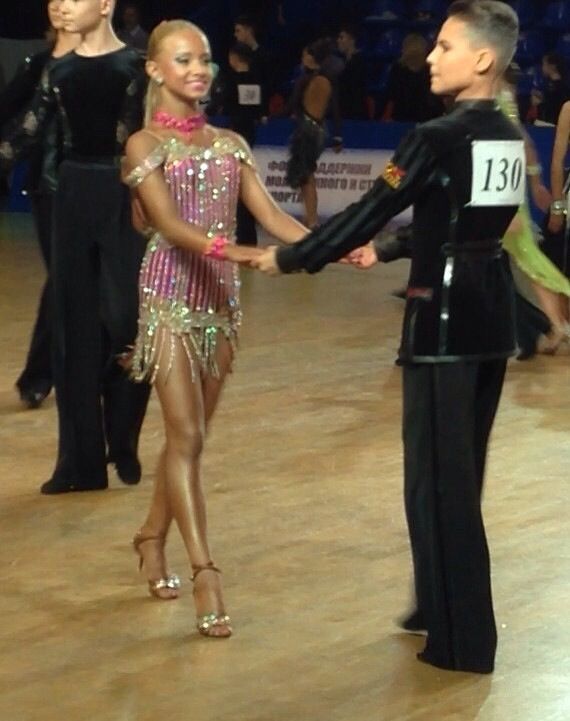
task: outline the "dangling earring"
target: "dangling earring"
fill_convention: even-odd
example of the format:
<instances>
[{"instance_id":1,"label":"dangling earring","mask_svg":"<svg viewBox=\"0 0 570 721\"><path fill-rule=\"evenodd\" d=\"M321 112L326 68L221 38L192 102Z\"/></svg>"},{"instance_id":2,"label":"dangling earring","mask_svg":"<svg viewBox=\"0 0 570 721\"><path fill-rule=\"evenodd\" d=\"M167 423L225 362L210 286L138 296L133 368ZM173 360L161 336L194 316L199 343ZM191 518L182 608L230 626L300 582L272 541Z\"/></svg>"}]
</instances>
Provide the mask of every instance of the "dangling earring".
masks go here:
<instances>
[{"instance_id":1,"label":"dangling earring","mask_svg":"<svg viewBox=\"0 0 570 721\"><path fill-rule=\"evenodd\" d=\"M164 82L163 78L159 77L155 78L153 78L153 80L158 86L162 86Z\"/></svg>"}]
</instances>

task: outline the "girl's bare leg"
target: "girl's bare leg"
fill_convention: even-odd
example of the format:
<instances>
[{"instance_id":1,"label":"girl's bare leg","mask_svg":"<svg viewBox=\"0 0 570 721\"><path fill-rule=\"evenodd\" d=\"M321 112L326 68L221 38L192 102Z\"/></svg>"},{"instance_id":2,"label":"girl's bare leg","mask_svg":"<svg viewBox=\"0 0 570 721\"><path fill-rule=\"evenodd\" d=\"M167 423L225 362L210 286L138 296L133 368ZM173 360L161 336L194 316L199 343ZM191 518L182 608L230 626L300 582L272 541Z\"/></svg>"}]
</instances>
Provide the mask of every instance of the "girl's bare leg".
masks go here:
<instances>
[{"instance_id":1,"label":"girl's bare leg","mask_svg":"<svg viewBox=\"0 0 570 721\"><path fill-rule=\"evenodd\" d=\"M164 547L172 519L172 515L166 491L165 465L166 461L166 448L162 449L159 459L155 478L153 496L147 517L139 531L139 535L143 538L148 539L139 545L138 551L144 561L144 567L148 580L151 581L163 578L168 578L169 574L164 552ZM178 597L178 591L173 588L161 588L154 594L161 598L166 599Z\"/></svg>"},{"instance_id":2,"label":"girl's bare leg","mask_svg":"<svg viewBox=\"0 0 570 721\"><path fill-rule=\"evenodd\" d=\"M317 212L318 204L318 200L315 176L312 173L307 179L300 189L305 209L304 223L308 228L312 228L318 225L318 216Z\"/></svg>"},{"instance_id":3,"label":"girl's bare leg","mask_svg":"<svg viewBox=\"0 0 570 721\"><path fill-rule=\"evenodd\" d=\"M555 352L561 342L568 334L567 325L567 309L568 301L565 296L555 293L533 281L532 286L537 298L543 311L548 318L552 326L551 330L547 337L547 343L541 348L542 352L549 353Z\"/></svg>"},{"instance_id":4,"label":"girl's bare leg","mask_svg":"<svg viewBox=\"0 0 570 721\"><path fill-rule=\"evenodd\" d=\"M165 426L166 442L164 457L164 487L158 481L149 517L161 518L161 509L169 508L179 529L192 566L196 568L206 566L212 561L207 539L206 510L200 475L200 462L206 429L206 417L210 418L214 412L229 362L226 367L223 362L227 341L219 334L220 381L208 379L201 382L193 380L191 362L181 339L175 336L168 339L165 348L170 348L171 340L173 351L167 364L167 352L157 374L155 386L162 409ZM209 613L224 614L220 574L205 569L196 577L195 599L198 617ZM229 635L230 630L225 626L211 628L211 635ZM160 491L165 491L166 503Z\"/></svg>"},{"instance_id":5,"label":"girl's bare leg","mask_svg":"<svg viewBox=\"0 0 570 721\"><path fill-rule=\"evenodd\" d=\"M552 291L533 281L532 286L538 300L542 309L555 329L564 325L566 321L560 295Z\"/></svg>"}]
</instances>

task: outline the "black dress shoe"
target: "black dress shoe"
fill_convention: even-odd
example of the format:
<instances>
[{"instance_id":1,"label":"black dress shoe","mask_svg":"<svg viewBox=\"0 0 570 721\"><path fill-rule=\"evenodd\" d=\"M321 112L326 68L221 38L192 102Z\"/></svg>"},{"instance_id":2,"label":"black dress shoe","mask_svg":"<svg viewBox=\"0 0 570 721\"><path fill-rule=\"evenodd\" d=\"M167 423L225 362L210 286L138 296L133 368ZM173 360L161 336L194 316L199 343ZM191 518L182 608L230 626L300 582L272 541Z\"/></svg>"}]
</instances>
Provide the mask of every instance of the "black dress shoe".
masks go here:
<instances>
[{"instance_id":1,"label":"black dress shoe","mask_svg":"<svg viewBox=\"0 0 570 721\"><path fill-rule=\"evenodd\" d=\"M494 661L486 662L475 662L451 663L440 660L433 656L428 651L424 651L417 654L417 659L422 662L444 670L485 674L491 674L494 670Z\"/></svg>"},{"instance_id":2,"label":"black dress shoe","mask_svg":"<svg viewBox=\"0 0 570 721\"><path fill-rule=\"evenodd\" d=\"M427 630L423 615L420 611L417 609L397 620L397 623L400 628L408 633L419 635L427 635Z\"/></svg>"},{"instance_id":3,"label":"black dress shoe","mask_svg":"<svg viewBox=\"0 0 570 721\"><path fill-rule=\"evenodd\" d=\"M135 485L140 483L142 471L140 462L136 456L132 455L126 456L110 461L114 463L118 476L122 482L128 485Z\"/></svg>"},{"instance_id":4,"label":"black dress shoe","mask_svg":"<svg viewBox=\"0 0 570 721\"><path fill-rule=\"evenodd\" d=\"M391 296L399 299L406 300L407 296L407 288L405 287L390 292Z\"/></svg>"},{"instance_id":5,"label":"black dress shoe","mask_svg":"<svg viewBox=\"0 0 570 721\"><path fill-rule=\"evenodd\" d=\"M40 391L28 390L24 391L20 391L20 398L24 406L29 409L36 409L40 407L42 403L45 399L47 397L48 393Z\"/></svg>"},{"instance_id":6,"label":"black dress shoe","mask_svg":"<svg viewBox=\"0 0 570 721\"><path fill-rule=\"evenodd\" d=\"M108 487L107 481L95 484L81 484L71 480L56 478L52 478L43 484L40 489L41 493L47 495L52 495L73 492L103 490Z\"/></svg>"}]
</instances>

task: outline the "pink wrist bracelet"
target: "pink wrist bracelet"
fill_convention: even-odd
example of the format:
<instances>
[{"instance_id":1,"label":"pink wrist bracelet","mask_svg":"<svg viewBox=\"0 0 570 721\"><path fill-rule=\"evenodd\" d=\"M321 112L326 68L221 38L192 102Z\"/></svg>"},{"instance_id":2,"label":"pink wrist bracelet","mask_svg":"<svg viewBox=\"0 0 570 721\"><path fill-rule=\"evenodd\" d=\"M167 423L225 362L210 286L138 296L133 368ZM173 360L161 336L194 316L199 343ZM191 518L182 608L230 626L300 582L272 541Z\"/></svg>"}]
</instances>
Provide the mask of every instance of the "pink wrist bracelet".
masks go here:
<instances>
[{"instance_id":1,"label":"pink wrist bracelet","mask_svg":"<svg viewBox=\"0 0 570 721\"><path fill-rule=\"evenodd\" d=\"M229 242L228 238L224 236L216 236L212 239L208 249L204 252L204 256L212 258L218 260L225 260L226 256L225 249Z\"/></svg>"}]
</instances>

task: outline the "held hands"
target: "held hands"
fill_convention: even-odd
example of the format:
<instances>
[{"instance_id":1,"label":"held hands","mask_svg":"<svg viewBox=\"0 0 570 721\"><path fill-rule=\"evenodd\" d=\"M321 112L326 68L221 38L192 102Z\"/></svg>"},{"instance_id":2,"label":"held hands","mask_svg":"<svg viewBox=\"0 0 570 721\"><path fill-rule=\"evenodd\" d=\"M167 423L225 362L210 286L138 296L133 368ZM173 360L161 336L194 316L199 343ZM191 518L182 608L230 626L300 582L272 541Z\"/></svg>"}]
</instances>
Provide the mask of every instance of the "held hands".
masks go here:
<instances>
[{"instance_id":1,"label":"held hands","mask_svg":"<svg viewBox=\"0 0 570 721\"><path fill-rule=\"evenodd\" d=\"M341 262L349 263L355 267L363 270L371 267L377 263L378 259L372 240L366 245L356 249L347 255Z\"/></svg>"},{"instance_id":2,"label":"held hands","mask_svg":"<svg viewBox=\"0 0 570 721\"><path fill-rule=\"evenodd\" d=\"M270 246L260 251L259 255L252 261L251 265L266 274L272 276L280 275L280 270L277 264L276 256L277 246Z\"/></svg>"},{"instance_id":3,"label":"held hands","mask_svg":"<svg viewBox=\"0 0 570 721\"><path fill-rule=\"evenodd\" d=\"M258 267L255 262L264 254L264 250L251 246L228 244L224 249L225 258L229 261L232 261L248 267Z\"/></svg>"},{"instance_id":4,"label":"held hands","mask_svg":"<svg viewBox=\"0 0 570 721\"><path fill-rule=\"evenodd\" d=\"M339 262L352 265L357 268L362 269L367 269L379 262L372 241L366 245L353 251ZM277 276L281 274L276 258L277 246L270 246L261 251L258 251L258 255L251 261L250 266L256 268L270 276Z\"/></svg>"}]
</instances>

